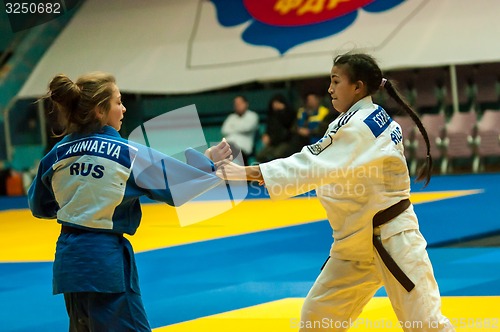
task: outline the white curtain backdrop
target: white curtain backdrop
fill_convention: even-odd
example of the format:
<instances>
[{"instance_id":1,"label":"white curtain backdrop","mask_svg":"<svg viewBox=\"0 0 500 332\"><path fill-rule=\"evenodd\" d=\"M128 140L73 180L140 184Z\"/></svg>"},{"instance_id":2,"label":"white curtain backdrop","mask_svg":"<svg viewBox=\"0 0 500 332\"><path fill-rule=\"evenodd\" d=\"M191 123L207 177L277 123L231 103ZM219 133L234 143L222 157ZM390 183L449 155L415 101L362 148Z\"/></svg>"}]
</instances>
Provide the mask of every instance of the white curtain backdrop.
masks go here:
<instances>
[{"instance_id":1,"label":"white curtain backdrop","mask_svg":"<svg viewBox=\"0 0 500 332\"><path fill-rule=\"evenodd\" d=\"M122 91L133 93L194 93L254 81L263 81L328 75L334 54L356 48L374 54L383 69L391 69L500 61L500 45L498 41L500 0L407 0L393 9L378 13L371 13L360 10L354 23L346 29L332 36L299 44L281 55L274 47L252 45L242 39L241 35L251 21L227 28L219 24L214 4L205 0L87 0L75 16L40 61L17 97L34 97L44 93L50 78L59 73L64 73L73 78L90 71L103 70L114 74Z\"/></svg>"}]
</instances>

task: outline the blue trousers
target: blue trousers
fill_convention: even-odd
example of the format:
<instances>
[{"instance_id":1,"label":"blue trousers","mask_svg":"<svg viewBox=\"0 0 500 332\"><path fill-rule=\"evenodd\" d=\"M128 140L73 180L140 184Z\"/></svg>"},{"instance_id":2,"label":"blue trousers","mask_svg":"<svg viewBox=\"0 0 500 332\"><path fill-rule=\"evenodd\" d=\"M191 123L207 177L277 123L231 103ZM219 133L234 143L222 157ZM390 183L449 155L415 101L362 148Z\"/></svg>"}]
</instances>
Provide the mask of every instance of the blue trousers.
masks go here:
<instances>
[{"instance_id":1,"label":"blue trousers","mask_svg":"<svg viewBox=\"0 0 500 332\"><path fill-rule=\"evenodd\" d=\"M70 322L69 327L69 332L124 332L128 331L141 332L150 332L151 330L142 301L141 296L129 290L123 293L108 293L86 292L65 293L64 296L67 310Z\"/></svg>"},{"instance_id":2,"label":"blue trousers","mask_svg":"<svg viewBox=\"0 0 500 332\"><path fill-rule=\"evenodd\" d=\"M131 289L131 264L135 264L126 253L124 257L125 292L110 293L100 292L68 292L64 293L64 297L69 318L69 332L75 332L151 332L151 330L142 300L141 295Z\"/></svg>"}]
</instances>

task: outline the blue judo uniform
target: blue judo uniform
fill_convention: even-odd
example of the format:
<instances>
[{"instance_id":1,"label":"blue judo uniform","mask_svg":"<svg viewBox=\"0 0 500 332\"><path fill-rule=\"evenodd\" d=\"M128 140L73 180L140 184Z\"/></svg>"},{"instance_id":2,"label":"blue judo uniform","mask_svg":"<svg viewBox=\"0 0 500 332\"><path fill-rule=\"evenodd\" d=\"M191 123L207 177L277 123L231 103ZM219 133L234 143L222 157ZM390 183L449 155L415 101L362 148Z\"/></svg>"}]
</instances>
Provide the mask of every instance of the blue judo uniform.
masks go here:
<instances>
[{"instance_id":1,"label":"blue judo uniform","mask_svg":"<svg viewBox=\"0 0 500 332\"><path fill-rule=\"evenodd\" d=\"M177 207L223 182L213 172L215 168L212 162L202 154L191 149L186 152L188 164L183 163L144 146L123 139L113 127L105 126L101 132L88 135L71 134L65 137L41 160L37 174L28 192L29 205L34 217L56 219L63 227L57 243L53 272L53 294L64 293L68 314L70 318L70 331L151 331L140 295L137 272L132 245L122 234L134 235L142 217L139 197L144 195L154 200L161 201Z\"/></svg>"}]
</instances>

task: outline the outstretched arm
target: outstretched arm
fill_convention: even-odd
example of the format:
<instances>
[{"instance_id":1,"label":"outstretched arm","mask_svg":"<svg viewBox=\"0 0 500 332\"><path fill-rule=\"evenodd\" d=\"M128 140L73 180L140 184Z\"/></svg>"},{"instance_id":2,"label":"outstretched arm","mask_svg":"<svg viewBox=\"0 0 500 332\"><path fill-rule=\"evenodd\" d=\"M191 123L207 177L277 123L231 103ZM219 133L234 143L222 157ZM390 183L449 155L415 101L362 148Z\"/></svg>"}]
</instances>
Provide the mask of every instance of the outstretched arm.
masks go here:
<instances>
[{"instance_id":1,"label":"outstretched arm","mask_svg":"<svg viewBox=\"0 0 500 332\"><path fill-rule=\"evenodd\" d=\"M259 165L251 166L242 166L230 161L226 160L217 163L217 170L216 175L221 178L226 180L239 181L257 181L262 185L264 181Z\"/></svg>"}]
</instances>

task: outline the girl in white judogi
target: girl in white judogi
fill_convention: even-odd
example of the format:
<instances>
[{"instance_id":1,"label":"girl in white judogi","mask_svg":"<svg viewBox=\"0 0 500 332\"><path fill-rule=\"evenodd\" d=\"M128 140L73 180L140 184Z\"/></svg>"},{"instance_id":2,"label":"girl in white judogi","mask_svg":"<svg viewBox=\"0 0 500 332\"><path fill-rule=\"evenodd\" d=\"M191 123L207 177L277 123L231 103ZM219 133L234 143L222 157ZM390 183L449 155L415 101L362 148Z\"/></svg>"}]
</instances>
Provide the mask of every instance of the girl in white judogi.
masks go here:
<instances>
[{"instance_id":1,"label":"girl in white judogi","mask_svg":"<svg viewBox=\"0 0 500 332\"><path fill-rule=\"evenodd\" d=\"M385 286L389 298L404 331L455 331L450 321L441 314L440 294L426 250L426 242L419 231L418 221L410 201L410 179L404 154L401 127L379 106L373 103L371 95L383 88L413 119L426 141L428 154L427 159L417 178L429 183L432 163L427 134L417 115L402 99L392 83L384 78L375 60L367 54L347 54L336 57L331 72L331 83L328 91L332 98L333 107L342 114L331 123L323 138L288 158L275 160L255 166L243 166L225 162L218 170L218 175L229 180L259 181L266 186L272 199L283 199L301 194L314 189L326 212L333 231L334 242L331 247L330 256L305 300L301 314L300 331L346 331L355 323L363 308L381 286Z\"/></svg>"}]
</instances>

